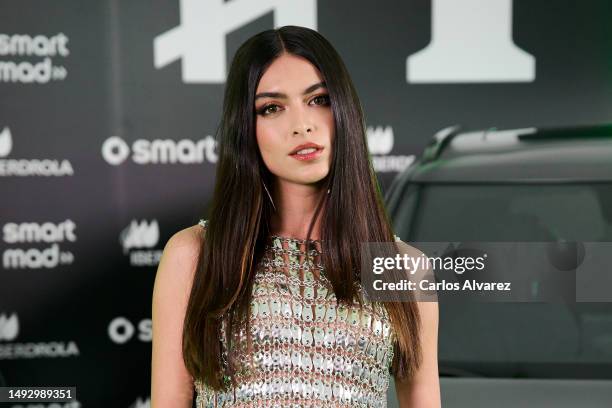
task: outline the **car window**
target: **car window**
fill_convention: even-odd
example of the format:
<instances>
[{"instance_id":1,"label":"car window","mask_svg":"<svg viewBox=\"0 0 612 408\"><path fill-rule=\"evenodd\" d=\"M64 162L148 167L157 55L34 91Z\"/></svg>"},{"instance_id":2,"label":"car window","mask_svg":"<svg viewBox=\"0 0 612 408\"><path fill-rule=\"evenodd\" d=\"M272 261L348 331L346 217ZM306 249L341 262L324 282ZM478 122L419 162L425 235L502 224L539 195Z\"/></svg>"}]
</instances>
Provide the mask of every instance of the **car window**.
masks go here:
<instances>
[{"instance_id":1,"label":"car window","mask_svg":"<svg viewBox=\"0 0 612 408\"><path fill-rule=\"evenodd\" d=\"M439 355L441 373L469 373L477 375L505 376L583 378L612 378L612 303L576 303L571 305L538 303L473 303L456 305L440 304ZM392 216L396 233L405 241L554 241L558 239L606 242L612 241L612 184L532 184L528 185L508 184L504 185L482 184L439 184L421 185L418 189L413 185L403 201L393 211Z\"/></svg>"},{"instance_id":2,"label":"car window","mask_svg":"<svg viewBox=\"0 0 612 408\"><path fill-rule=\"evenodd\" d=\"M463 240L486 241L546 241L559 239L589 241L612 241L612 219L610 207L612 206L612 184L595 184L589 185L568 184L558 185L429 185L422 187L414 224L409 231L411 240L419 241L459 241ZM399 219L395 222L399 224L404 220Z\"/></svg>"}]
</instances>

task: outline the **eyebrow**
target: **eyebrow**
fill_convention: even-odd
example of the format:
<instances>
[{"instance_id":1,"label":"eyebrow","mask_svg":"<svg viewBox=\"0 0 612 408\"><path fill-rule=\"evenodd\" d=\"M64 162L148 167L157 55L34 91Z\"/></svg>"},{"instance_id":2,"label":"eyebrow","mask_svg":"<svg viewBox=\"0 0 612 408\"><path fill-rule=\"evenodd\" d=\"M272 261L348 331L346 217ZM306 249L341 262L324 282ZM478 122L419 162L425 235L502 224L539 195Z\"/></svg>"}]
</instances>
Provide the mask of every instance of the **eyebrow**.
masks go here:
<instances>
[{"instance_id":1,"label":"eyebrow","mask_svg":"<svg viewBox=\"0 0 612 408\"><path fill-rule=\"evenodd\" d=\"M287 95L283 93L275 92L262 92L264 93L260 93L255 96L255 100L266 97L277 98L282 98L286 99ZM326 88L326 84L325 81L321 81L321 82L313 84L304 90L303 95L309 94L310 93L319 88Z\"/></svg>"}]
</instances>

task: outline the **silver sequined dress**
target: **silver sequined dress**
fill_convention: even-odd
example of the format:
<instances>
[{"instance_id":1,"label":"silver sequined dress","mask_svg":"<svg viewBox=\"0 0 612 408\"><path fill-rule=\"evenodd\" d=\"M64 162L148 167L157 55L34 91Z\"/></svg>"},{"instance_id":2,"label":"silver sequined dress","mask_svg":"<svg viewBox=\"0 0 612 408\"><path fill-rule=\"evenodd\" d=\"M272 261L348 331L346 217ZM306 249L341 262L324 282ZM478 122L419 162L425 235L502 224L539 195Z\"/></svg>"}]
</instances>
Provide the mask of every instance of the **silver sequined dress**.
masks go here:
<instances>
[{"instance_id":1,"label":"silver sequined dress","mask_svg":"<svg viewBox=\"0 0 612 408\"><path fill-rule=\"evenodd\" d=\"M199 380L194 380L197 408L225 407L387 407L386 394L390 377L390 369L396 337L385 309L380 304L368 302L363 296L364 307L360 308L356 300L350 307L338 305L330 283L325 276L320 257L320 242L315 240L307 242L293 238L272 236L256 272L250 314L250 326L253 348L251 354L243 348L228 351L240 367L236 375L238 386L223 392L215 392ZM220 336L223 340L226 326L222 323ZM304 255L307 249L313 257L308 261ZM223 355L227 358L228 352L223 341ZM205 226L207 221L200 220L200 225Z\"/></svg>"}]
</instances>

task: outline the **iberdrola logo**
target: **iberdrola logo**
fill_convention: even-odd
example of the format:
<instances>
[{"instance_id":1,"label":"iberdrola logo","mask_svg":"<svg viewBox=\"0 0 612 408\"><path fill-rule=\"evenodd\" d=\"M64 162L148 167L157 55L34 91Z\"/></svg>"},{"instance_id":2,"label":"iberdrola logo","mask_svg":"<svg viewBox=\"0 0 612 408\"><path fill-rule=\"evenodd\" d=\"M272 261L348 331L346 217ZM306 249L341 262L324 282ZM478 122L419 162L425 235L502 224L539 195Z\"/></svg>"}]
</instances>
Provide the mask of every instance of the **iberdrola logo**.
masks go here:
<instances>
[{"instance_id":1,"label":"iberdrola logo","mask_svg":"<svg viewBox=\"0 0 612 408\"><path fill-rule=\"evenodd\" d=\"M17 336L19 331L19 322L16 313L12 313L8 318L3 312L0 316L0 341L10 341L14 340Z\"/></svg>"}]
</instances>

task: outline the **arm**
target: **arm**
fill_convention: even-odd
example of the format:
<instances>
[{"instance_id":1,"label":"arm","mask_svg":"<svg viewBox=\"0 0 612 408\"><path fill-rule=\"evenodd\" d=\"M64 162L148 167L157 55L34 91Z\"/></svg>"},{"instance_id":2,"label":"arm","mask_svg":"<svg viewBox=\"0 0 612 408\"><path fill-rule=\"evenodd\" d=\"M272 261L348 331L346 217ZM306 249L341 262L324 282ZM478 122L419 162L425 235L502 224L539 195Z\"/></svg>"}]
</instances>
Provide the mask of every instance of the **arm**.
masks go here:
<instances>
[{"instance_id":1,"label":"arm","mask_svg":"<svg viewBox=\"0 0 612 408\"><path fill-rule=\"evenodd\" d=\"M437 352L438 334L438 309L437 294L416 290L414 294L421 321L420 330L420 341L422 353L422 363L412 379L405 381L395 380L396 393L400 408L437 408L441 407L440 387L439 380ZM435 281L435 276L432 269L422 265L409 279L418 284L422 280ZM412 257L421 258L424 253L400 240L399 249L401 254L407 254Z\"/></svg>"},{"instance_id":2,"label":"arm","mask_svg":"<svg viewBox=\"0 0 612 408\"><path fill-rule=\"evenodd\" d=\"M421 318L421 342L423 357L421 366L413 378L408 381L400 381L396 379L395 383L397 396L400 408L437 408L441 406L439 377L438 372L437 347L438 317L438 306L437 302L417 302L418 307Z\"/></svg>"},{"instance_id":3,"label":"arm","mask_svg":"<svg viewBox=\"0 0 612 408\"><path fill-rule=\"evenodd\" d=\"M197 260L197 255L200 243L201 227L196 225L177 232L166 243L157 271L154 285L152 307L152 322L153 328L152 349L151 408L190 408L192 404L194 386L193 381L184 364L182 354L182 338L183 322Z\"/></svg>"}]
</instances>

